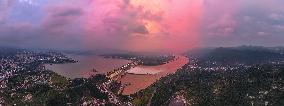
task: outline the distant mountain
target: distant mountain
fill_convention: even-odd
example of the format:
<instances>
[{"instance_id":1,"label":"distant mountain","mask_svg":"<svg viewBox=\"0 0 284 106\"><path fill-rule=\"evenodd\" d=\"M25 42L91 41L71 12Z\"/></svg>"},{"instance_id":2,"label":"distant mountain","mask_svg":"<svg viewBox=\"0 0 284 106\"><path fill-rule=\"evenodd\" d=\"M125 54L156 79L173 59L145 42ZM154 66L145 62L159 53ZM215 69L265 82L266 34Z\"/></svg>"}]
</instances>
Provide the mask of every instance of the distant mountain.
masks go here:
<instances>
[{"instance_id":1,"label":"distant mountain","mask_svg":"<svg viewBox=\"0 0 284 106\"><path fill-rule=\"evenodd\" d=\"M20 51L24 51L26 49L22 49L10 47L0 47L0 57L3 56L13 55Z\"/></svg>"},{"instance_id":2,"label":"distant mountain","mask_svg":"<svg viewBox=\"0 0 284 106\"><path fill-rule=\"evenodd\" d=\"M279 53L284 54L284 47L280 46L276 47L270 47L269 49Z\"/></svg>"},{"instance_id":3,"label":"distant mountain","mask_svg":"<svg viewBox=\"0 0 284 106\"><path fill-rule=\"evenodd\" d=\"M272 48L257 46L242 46L238 47L221 47L213 49L208 49L196 50L189 53L190 56L195 56L202 60L213 61L221 63L229 64L232 63L244 63L248 64L248 63L252 64L265 62L274 61L284 60L284 56L280 49Z\"/></svg>"}]
</instances>

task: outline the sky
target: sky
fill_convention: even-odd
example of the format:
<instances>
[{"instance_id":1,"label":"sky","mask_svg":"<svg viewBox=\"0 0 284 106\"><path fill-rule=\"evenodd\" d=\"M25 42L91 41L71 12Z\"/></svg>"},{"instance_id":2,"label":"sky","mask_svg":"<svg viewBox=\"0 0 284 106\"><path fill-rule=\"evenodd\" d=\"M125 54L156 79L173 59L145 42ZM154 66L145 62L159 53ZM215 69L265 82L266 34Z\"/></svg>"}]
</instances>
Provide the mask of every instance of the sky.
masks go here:
<instances>
[{"instance_id":1,"label":"sky","mask_svg":"<svg viewBox=\"0 0 284 106\"><path fill-rule=\"evenodd\" d=\"M244 45L273 46L284 46L284 11L284 0L0 0L0 46L13 46L27 48L40 48L73 50L86 50L109 49L123 50L139 52L152 52L156 51L161 52L183 52L196 47L235 46Z\"/></svg>"}]
</instances>

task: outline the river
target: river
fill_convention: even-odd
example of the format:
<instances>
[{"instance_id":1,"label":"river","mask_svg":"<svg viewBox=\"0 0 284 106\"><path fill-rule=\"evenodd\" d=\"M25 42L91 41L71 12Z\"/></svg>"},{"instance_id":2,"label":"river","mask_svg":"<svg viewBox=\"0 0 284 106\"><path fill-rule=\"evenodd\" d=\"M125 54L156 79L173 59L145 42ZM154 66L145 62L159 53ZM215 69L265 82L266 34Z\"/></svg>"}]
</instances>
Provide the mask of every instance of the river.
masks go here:
<instances>
[{"instance_id":1,"label":"river","mask_svg":"<svg viewBox=\"0 0 284 106\"><path fill-rule=\"evenodd\" d=\"M162 77L166 76L169 74L175 73L177 70L189 62L188 58L184 56L176 56L176 58L172 61L166 64L161 65L157 66L138 66L129 70L128 69L128 74L124 75L119 81L120 81L124 84L129 85L127 86L126 86L123 92L124 95L127 95L132 94L138 91L146 88L158 80Z\"/></svg>"},{"instance_id":2,"label":"river","mask_svg":"<svg viewBox=\"0 0 284 106\"><path fill-rule=\"evenodd\" d=\"M68 57L70 57L80 62L75 63L61 64L54 64L50 65L50 64L45 65L47 69L49 69L59 74L69 78L88 78L90 75L95 74L103 74L118 68L126 64L130 63L130 61L122 59L118 59L104 58L100 56L94 55L71 55ZM94 72L93 70L94 69L98 72Z\"/></svg>"},{"instance_id":3,"label":"river","mask_svg":"<svg viewBox=\"0 0 284 106\"><path fill-rule=\"evenodd\" d=\"M51 65L47 64L46 67L51 70L59 74L72 79L75 78L88 78L90 75L95 74L103 74L111 71L131 62L131 61L120 59L105 58L95 55L90 56L90 55L84 56L86 55L71 55L70 57L74 59L80 61L76 63L62 64L55 64ZM121 81L123 85L124 84L129 85L124 88L123 94L126 95L132 94L138 91L146 88L161 78L169 74L175 73L177 69L181 68L184 65L189 62L188 58L184 56L177 56L174 60L169 62L169 63L157 66L139 66L132 68L126 72L128 73L118 80ZM93 72L93 69L97 70L97 72Z\"/></svg>"}]
</instances>

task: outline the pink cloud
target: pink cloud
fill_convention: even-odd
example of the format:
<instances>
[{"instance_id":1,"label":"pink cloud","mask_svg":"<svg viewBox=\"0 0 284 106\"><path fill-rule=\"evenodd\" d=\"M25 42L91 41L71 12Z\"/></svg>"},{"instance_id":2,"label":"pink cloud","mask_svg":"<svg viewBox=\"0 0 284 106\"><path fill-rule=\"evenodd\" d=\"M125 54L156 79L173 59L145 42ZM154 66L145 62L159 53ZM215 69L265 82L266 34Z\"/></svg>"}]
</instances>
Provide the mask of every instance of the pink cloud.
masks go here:
<instances>
[{"instance_id":1,"label":"pink cloud","mask_svg":"<svg viewBox=\"0 0 284 106\"><path fill-rule=\"evenodd\" d=\"M225 15L227 14L223 15L223 17L222 17L214 22L210 25L208 26L209 34L209 35L214 36L228 36L232 35L235 31L237 27L237 21L232 17L234 16L229 15Z\"/></svg>"},{"instance_id":2,"label":"pink cloud","mask_svg":"<svg viewBox=\"0 0 284 106\"><path fill-rule=\"evenodd\" d=\"M179 51L188 49L194 46L198 45L198 40L200 28L201 19L203 14L203 0L190 0L192 1L184 0L176 1L170 0L166 1L162 0L157 0L153 1L147 0L148 1L140 0L123 0L111 1L97 0L90 3L91 12L90 10L88 15L87 13L85 24L85 29L90 35L86 37L89 42L90 43L86 45L92 45L91 47L94 47L104 45L105 48L109 47L113 47L125 49L135 51L151 51L156 50L175 51ZM96 45L94 46L93 42L101 42L100 45Z\"/></svg>"},{"instance_id":3,"label":"pink cloud","mask_svg":"<svg viewBox=\"0 0 284 106\"><path fill-rule=\"evenodd\" d=\"M71 6L50 6L45 9L46 13L43 19L42 18L41 28L43 28L42 30L46 31L48 33L59 34L63 32L64 31L72 31L69 29L72 29L74 27L78 27L80 23L79 23L81 19L80 19L84 13L82 9L77 7ZM74 26L75 25L77 26Z\"/></svg>"},{"instance_id":4,"label":"pink cloud","mask_svg":"<svg viewBox=\"0 0 284 106\"><path fill-rule=\"evenodd\" d=\"M270 21L281 21L282 15L284 11L283 2L275 0L197 0L46 0L46 2L38 2L40 8L44 8L42 12L38 12L34 18L43 17L38 21L26 27L22 27L16 31L12 29L17 27L22 22L12 23L14 21L7 18L11 11L14 0L0 0L0 32L5 32L6 35L30 35L23 37L36 39L38 44L48 45L52 40L54 48L58 45L65 47L64 45L76 46L78 44L81 48L90 49L119 49L135 51L175 51L182 52L200 45L205 42L215 42L227 40L226 43L235 40L236 44L242 39L246 37L250 37L254 39L252 35L257 35L265 32L273 35L272 31L266 29L274 28L275 34L280 34L283 25L280 23L275 24ZM263 9L267 12L262 14ZM10 38L11 39L19 39L21 38ZM18 20L18 16L14 19ZM264 17L257 17L261 15ZM266 21L269 17L270 20ZM9 34L8 32L14 32ZM239 38L237 40L233 38Z\"/></svg>"}]
</instances>

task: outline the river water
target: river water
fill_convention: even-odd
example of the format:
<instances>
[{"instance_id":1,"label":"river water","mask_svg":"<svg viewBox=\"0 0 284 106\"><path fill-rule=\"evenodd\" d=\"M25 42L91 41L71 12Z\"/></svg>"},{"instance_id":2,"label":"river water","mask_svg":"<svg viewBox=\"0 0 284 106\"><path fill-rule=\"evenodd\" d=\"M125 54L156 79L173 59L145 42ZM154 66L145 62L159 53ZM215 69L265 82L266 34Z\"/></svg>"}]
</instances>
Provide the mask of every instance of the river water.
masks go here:
<instances>
[{"instance_id":1,"label":"river water","mask_svg":"<svg viewBox=\"0 0 284 106\"><path fill-rule=\"evenodd\" d=\"M86 55L71 55L73 56L69 56L74 59L80 61L76 63L62 64L55 64L51 65L47 64L46 68L51 70L59 74L72 79L73 78L88 78L90 75L95 74L103 74L111 71L131 62L131 61L126 60L122 59L117 59L105 58L95 55L90 56L90 55L84 56ZM189 62L188 58L187 58L183 56L176 56L175 60L171 61L168 63L163 65L155 66L138 66L131 69L127 71L127 74L122 77L119 81L123 84L127 84L129 86L126 86L123 92L123 94L127 95L132 94L142 89L146 88L158 80L162 77L176 72L176 70L180 68L184 65ZM92 72L94 68L98 72Z\"/></svg>"},{"instance_id":2,"label":"river water","mask_svg":"<svg viewBox=\"0 0 284 106\"><path fill-rule=\"evenodd\" d=\"M155 66L138 66L127 71L129 73L125 75L118 81L120 81L124 84L129 85L127 86L126 86L123 92L124 95L127 95L132 94L138 91L146 88L158 80L162 77L166 76L166 75L175 73L177 70L189 62L188 58L184 56L176 56L175 60L171 61L168 63L163 65Z\"/></svg>"},{"instance_id":3,"label":"river water","mask_svg":"<svg viewBox=\"0 0 284 106\"><path fill-rule=\"evenodd\" d=\"M88 78L90 75L95 74L101 74L106 73L113 70L118 68L130 62L131 61L121 59L117 59L105 58L95 55L71 55L68 57L70 57L80 62L75 63L61 64L51 64L53 65L48 64L47 63L46 68L51 70L59 74L69 78ZM94 69L96 70L94 73Z\"/></svg>"}]
</instances>

